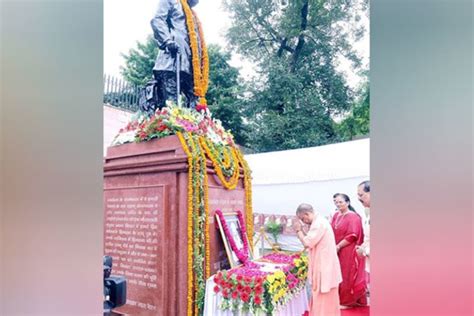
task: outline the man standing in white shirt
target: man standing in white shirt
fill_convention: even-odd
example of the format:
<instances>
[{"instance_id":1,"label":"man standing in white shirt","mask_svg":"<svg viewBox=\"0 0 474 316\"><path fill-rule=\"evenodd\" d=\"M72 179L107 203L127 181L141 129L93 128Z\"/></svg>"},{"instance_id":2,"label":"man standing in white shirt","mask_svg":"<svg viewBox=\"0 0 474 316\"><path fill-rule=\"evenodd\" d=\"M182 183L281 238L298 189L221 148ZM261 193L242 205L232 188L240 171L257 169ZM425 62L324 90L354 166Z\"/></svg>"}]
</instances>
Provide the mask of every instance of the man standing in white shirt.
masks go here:
<instances>
[{"instance_id":1,"label":"man standing in white shirt","mask_svg":"<svg viewBox=\"0 0 474 316\"><path fill-rule=\"evenodd\" d=\"M365 257L366 263L365 268L366 266L366 271L369 276L370 272L370 213L370 181L364 181L358 185L358 190L357 192L359 200L365 208L365 219L363 223L364 241L361 245L356 247L357 254L360 256Z\"/></svg>"}]
</instances>

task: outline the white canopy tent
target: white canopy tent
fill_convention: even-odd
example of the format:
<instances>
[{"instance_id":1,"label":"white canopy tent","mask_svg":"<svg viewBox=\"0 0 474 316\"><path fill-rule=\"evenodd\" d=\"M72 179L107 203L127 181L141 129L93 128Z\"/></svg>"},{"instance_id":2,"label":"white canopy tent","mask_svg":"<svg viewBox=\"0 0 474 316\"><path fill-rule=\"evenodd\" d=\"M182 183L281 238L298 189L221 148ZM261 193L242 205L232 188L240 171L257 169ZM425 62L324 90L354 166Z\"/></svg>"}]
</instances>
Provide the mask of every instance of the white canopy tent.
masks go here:
<instances>
[{"instance_id":1,"label":"white canopy tent","mask_svg":"<svg viewBox=\"0 0 474 316\"><path fill-rule=\"evenodd\" d=\"M344 193L349 195L353 207L364 217L363 207L357 199L357 185L361 182L370 178L370 140L367 138L358 140L316 147L248 155L246 157L252 171L253 197L253 208L255 213L287 215L294 215L298 205L304 202L310 204L325 216L331 215L335 209L332 197L334 193Z\"/></svg>"}]
</instances>

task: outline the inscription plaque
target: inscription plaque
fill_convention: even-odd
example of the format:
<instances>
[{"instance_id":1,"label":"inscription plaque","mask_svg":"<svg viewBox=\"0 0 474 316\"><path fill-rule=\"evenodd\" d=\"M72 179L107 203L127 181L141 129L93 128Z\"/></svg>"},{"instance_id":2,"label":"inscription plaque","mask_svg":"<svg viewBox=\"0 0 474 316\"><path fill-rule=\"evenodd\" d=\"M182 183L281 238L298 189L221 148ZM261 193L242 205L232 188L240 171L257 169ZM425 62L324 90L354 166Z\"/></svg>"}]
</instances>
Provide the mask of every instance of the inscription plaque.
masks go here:
<instances>
[{"instance_id":1,"label":"inscription plaque","mask_svg":"<svg viewBox=\"0 0 474 316\"><path fill-rule=\"evenodd\" d=\"M104 190L105 219L104 254L113 257L113 274L126 276L127 280L127 305L136 307L142 310L158 312L159 308L158 303L161 295L162 255L163 250L160 242L163 238L163 227L162 220L165 208L164 201L164 186L150 186L148 187L133 187L114 189L108 189Z\"/></svg>"},{"instance_id":2,"label":"inscription plaque","mask_svg":"<svg viewBox=\"0 0 474 316\"><path fill-rule=\"evenodd\" d=\"M104 254L113 256L114 263L112 273L126 276L128 283L127 304L118 308L117 312L129 315L170 315L183 316L187 315L188 284L187 280L188 260L188 242L187 238L188 216L188 159L176 135L141 143L132 143L108 148L104 166ZM228 267L227 256L214 216L216 208L223 211L240 210L245 211L245 191L243 187L243 173L236 189L230 191L223 188L209 161L208 166L209 191L210 259L211 274Z\"/></svg>"}]
</instances>

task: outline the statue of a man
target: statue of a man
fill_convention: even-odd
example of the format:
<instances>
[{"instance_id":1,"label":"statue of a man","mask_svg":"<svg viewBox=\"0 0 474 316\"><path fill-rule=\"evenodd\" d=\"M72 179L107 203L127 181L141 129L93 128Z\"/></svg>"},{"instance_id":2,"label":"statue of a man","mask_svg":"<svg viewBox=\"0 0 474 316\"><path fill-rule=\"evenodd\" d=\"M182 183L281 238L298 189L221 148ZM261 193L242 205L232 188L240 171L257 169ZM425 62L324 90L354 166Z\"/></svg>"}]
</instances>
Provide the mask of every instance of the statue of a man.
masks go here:
<instances>
[{"instance_id":1,"label":"statue of a man","mask_svg":"<svg viewBox=\"0 0 474 316\"><path fill-rule=\"evenodd\" d=\"M195 82L193 74L193 58L197 58L201 68L203 38L201 40L202 32L199 26L198 22L191 9L197 4L199 0L159 0L157 10L155 15L151 22L155 40L157 41L159 49L159 53L156 59L153 71L156 82L158 99L158 107L163 107L168 99L177 102L177 84L180 84L180 90L186 97L186 107L195 108L198 102L200 96L196 95ZM180 83L177 83L177 69L179 69L179 79ZM200 56L193 56L193 52L192 45L194 45L194 51ZM188 31L190 26L194 28L193 32ZM188 7L182 7L188 5Z\"/></svg>"}]
</instances>

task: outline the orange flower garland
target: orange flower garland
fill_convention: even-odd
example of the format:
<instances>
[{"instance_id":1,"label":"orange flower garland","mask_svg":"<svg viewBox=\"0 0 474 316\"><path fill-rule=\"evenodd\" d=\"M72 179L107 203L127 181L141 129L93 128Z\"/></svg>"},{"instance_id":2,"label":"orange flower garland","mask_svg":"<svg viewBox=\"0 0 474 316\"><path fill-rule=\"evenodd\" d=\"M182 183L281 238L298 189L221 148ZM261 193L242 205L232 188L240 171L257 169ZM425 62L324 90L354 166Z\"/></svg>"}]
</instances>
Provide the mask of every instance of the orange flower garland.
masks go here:
<instances>
[{"instance_id":1,"label":"orange flower garland","mask_svg":"<svg viewBox=\"0 0 474 316\"><path fill-rule=\"evenodd\" d=\"M192 220L193 206L193 188L192 184L193 174L193 166L192 155L184 139L182 134L178 131L177 135L180 141L184 151L188 158L188 228L187 232L188 242L188 269L187 273L188 281L188 289L187 312L187 316L192 316L193 296L193 255L192 257L193 249L193 224Z\"/></svg>"},{"instance_id":2,"label":"orange flower garland","mask_svg":"<svg viewBox=\"0 0 474 316\"><path fill-rule=\"evenodd\" d=\"M231 155L229 155L228 151L232 151L234 149L232 148L230 149L226 147L224 147L222 151L223 157L222 163L225 169L226 167L227 169L231 167L231 162L232 164L233 160L231 160Z\"/></svg>"},{"instance_id":3,"label":"orange flower garland","mask_svg":"<svg viewBox=\"0 0 474 316\"><path fill-rule=\"evenodd\" d=\"M187 0L180 0L184 12L186 17L186 24L189 35L192 57L194 88L194 94L199 97L199 102L202 106L207 104L205 97L208 88L209 76L209 61L207 49L201 24L197 16L187 3ZM195 29L194 19L196 20L201 44L201 51L202 55L200 60L197 35Z\"/></svg>"},{"instance_id":4,"label":"orange flower garland","mask_svg":"<svg viewBox=\"0 0 474 316\"><path fill-rule=\"evenodd\" d=\"M177 134L181 144L188 158L188 232L188 301L187 312L188 316L197 315L201 314L204 302L204 291L205 281L210 275L210 242L208 218L209 211L208 200L208 186L206 158L197 136L187 133L178 132Z\"/></svg>"},{"instance_id":5,"label":"orange flower garland","mask_svg":"<svg viewBox=\"0 0 474 316\"><path fill-rule=\"evenodd\" d=\"M246 203L246 216L245 214L247 229L247 235L249 240L253 240L254 229L253 228L253 217L252 200L251 177L251 171L240 150L236 149L236 153L239 160L243 168L244 172L244 184ZM253 242L251 242L250 245L251 250L253 251Z\"/></svg>"},{"instance_id":6,"label":"orange flower garland","mask_svg":"<svg viewBox=\"0 0 474 316\"><path fill-rule=\"evenodd\" d=\"M202 57L202 61L201 65L202 69L202 88L204 92L205 95L208 89L209 79L209 60L207 48L205 41L202 25L198 17L195 13L194 11L193 11L196 22L198 27L198 31L200 36L201 43Z\"/></svg>"},{"instance_id":7,"label":"orange flower garland","mask_svg":"<svg viewBox=\"0 0 474 316\"><path fill-rule=\"evenodd\" d=\"M201 150L201 158L204 163L205 169L204 176L203 181L204 179L203 189L204 187L204 195L205 217L205 222L204 226L205 230L205 251L206 255L205 262L206 266L205 269L206 275L206 279L210 277L210 243L209 220L209 205L208 200L209 202L208 193L208 180L206 158L203 150Z\"/></svg>"},{"instance_id":8,"label":"orange flower garland","mask_svg":"<svg viewBox=\"0 0 474 316\"><path fill-rule=\"evenodd\" d=\"M233 173L229 180L227 180L222 171L219 165L219 162L213 153L212 149L208 145L208 143L205 138L201 136L199 139L200 143L204 149L207 155L213 163L214 169L219 179L224 187L229 190L232 190L236 188L238 184L240 173L238 161L234 150L232 150L232 158L231 162L233 162Z\"/></svg>"},{"instance_id":9,"label":"orange flower garland","mask_svg":"<svg viewBox=\"0 0 474 316\"><path fill-rule=\"evenodd\" d=\"M217 146L205 137L186 132L178 132L177 136L188 159L188 242L188 293L187 316L199 315L202 311L204 300L204 288L205 280L210 277L211 264L210 251L209 210L209 193L207 169L207 157L211 160L213 168L226 190L232 190L237 187L240 177L240 166L244 172L244 177L243 181L245 193L245 217L248 240L253 240L253 221L250 170L242 154L238 148L233 146ZM253 250L253 243L249 242L249 247ZM227 181L225 174L231 176Z\"/></svg>"},{"instance_id":10,"label":"orange flower garland","mask_svg":"<svg viewBox=\"0 0 474 316\"><path fill-rule=\"evenodd\" d=\"M199 146L199 142L194 141L193 135L186 133L184 134L188 140L194 160L194 165L193 169L197 171L197 174L194 174L193 185L197 185L197 188L193 188L193 212L194 234L193 238L194 242L194 250L193 254L195 262L193 268L196 275L194 287L195 301L194 309L195 315L200 315L200 307L204 302L204 292L205 276L202 272L202 261L199 259L201 255L205 256L205 236L202 235L204 222L206 222L205 206L201 211L201 202L205 203L204 192L199 188L203 188L202 184L199 180L203 173L206 173L206 162L201 160L202 156L202 151Z\"/></svg>"}]
</instances>

